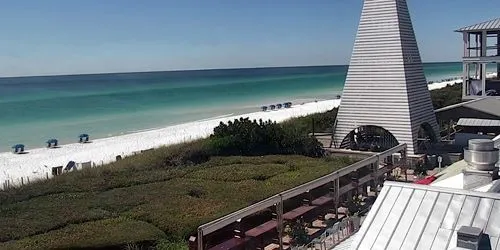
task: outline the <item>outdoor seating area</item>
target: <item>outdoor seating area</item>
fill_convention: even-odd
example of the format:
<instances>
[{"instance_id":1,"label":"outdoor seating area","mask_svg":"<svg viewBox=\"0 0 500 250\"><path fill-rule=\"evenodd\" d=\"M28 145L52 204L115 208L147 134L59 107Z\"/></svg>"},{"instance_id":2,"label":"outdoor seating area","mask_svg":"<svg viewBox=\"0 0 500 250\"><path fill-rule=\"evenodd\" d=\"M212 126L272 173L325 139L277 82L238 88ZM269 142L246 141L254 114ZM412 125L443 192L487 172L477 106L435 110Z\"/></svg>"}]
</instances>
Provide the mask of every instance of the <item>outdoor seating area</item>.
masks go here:
<instances>
[{"instance_id":1,"label":"outdoor seating area","mask_svg":"<svg viewBox=\"0 0 500 250\"><path fill-rule=\"evenodd\" d=\"M282 192L211 222L201 225L198 229L197 236L193 236L190 240L190 249L210 249L214 250L231 249L267 249L271 250L284 249L328 249L342 242L359 229L363 217L369 210L382 187L384 180L391 179L395 168L401 167L401 163L406 161L406 144L401 144L381 153L369 157L363 160L312 181Z\"/></svg>"},{"instance_id":2,"label":"outdoor seating area","mask_svg":"<svg viewBox=\"0 0 500 250\"><path fill-rule=\"evenodd\" d=\"M290 231L283 235L281 240L283 244L283 249L328 249L351 235L359 229L362 219L357 214L364 214L372 203L363 203L358 212L353 216L349 216L349 210L345 207L339 207L335 213L334 204L334 198L328 194L314 199L308 204L304 204L290 210L283 214L283 219L286 226L285 231ZM210 248L210 250L223 250L252 249L275 250L279 249L278 237L278 224L277 219L272 219L245 231L243 236L236 236ZM291 236L297 232L290 232L296 229L301 224L309 242L299 247Z\"/></svg>"}]
</instances>

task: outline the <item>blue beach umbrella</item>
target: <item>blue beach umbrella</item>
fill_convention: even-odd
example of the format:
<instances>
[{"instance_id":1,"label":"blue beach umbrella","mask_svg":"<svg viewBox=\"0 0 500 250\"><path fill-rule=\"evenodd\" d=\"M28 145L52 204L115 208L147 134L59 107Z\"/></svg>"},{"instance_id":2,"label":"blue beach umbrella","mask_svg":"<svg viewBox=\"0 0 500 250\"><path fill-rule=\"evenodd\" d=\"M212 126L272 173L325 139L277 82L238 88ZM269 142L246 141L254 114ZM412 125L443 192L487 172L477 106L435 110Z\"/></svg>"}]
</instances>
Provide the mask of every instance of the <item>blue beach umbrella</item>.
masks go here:
<instances>
[{"instance_id":1,"label":"blue beach umbrella","mask_svg":"<svg viewBox=\"0 0 500 250\"><path fill-rule=\"evenodd\" d=\"M84 142L88 142L89 138L89 135L85 133L83 133L79 135L79 141L81 142L86 141Z\"/></svg>"},{"instance_id":2,"label":"blue beach umbrella","mask_svg":"<svg viewBox=\"0 0 500 250\"><path fill-rule=\"evenodd\" d=\"M17 144L13 146L12 145L12 149L14 149L14 153L23 152L24 152L24 147L26 147L22 144Z\"/></svg>"},{"instance_id":3,"label":"blue beach umbrella","mask_svg":"<svg viewBox=\"0 0 500 250\"><path fill-rule=\"evenodd\" d=\"M53 138L54 139L50 139L45 142L48 144L48 147L55 146L59 145L58 144L58 140Z\"/></svg>"}]
</instances>

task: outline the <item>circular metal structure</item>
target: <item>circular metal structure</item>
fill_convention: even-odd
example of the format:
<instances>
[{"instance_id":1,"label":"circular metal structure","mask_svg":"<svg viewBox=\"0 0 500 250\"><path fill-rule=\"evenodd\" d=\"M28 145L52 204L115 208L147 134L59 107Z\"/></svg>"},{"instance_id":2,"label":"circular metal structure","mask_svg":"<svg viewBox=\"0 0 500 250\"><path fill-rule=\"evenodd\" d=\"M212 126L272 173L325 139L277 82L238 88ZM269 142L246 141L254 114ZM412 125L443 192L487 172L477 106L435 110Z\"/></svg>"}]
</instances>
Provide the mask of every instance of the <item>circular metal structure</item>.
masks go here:
<instances>
[{"instance_id":1,"label":"circular metal structure","mask_svg":"<svg viewBox=\"0 0 500 250\"><path fill-rule=\"evenodd\" d=\"M492 140L486 139L471 139L468 143L468 147L464 151L464 160L474 169L482 171L490 171L495 169L495 165L499 160L499 149L494 148L494 144Z\"/></svg>"},{"instance_id":2,"label":"circular metal structure","mask_svg":"<svg viewBox=\"0 0 500 250\"><path fill-rule=\"evenodd\" d=\"M399 144L396 138L390 132L383 128L378 126L370 125L361 126L354 129L344 138L340 146L340 148L363 151L381 152L396 146Z\"/></svg>"}]
</instances>

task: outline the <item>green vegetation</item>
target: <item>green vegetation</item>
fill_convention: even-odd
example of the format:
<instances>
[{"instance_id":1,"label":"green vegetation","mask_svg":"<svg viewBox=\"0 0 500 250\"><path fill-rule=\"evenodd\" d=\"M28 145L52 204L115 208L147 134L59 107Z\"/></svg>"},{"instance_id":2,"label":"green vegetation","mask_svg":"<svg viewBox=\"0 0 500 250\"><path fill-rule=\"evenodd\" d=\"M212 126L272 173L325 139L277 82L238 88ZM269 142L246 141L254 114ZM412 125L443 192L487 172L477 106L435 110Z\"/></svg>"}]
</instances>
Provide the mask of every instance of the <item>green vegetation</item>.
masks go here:
<instances>
[{"instance_id":1,"label":"green vegetation","mask_svg":"<svg viewBox=\"0 0 500 250\"><path fill-rule=\"evenodd\" d=\"M449 85L443 88L430 91L434 109L439 109L444 107L462 102L462 85L461 83L459 84Z\"/></svg>"},{"instance_id":2,"label":"green vegetation","mask_svg":"<svg viewBox=\"0 0 500 250\"><path fill-rule=\"evenodd\" d=\"M214 155L243 155L248 156L278 154L287 155L294 154L315 157L323 156L323 150L320 143L315 139L293 127L289 127L269 121L251 121L248 119L241 118L227 124L222 123L214 129L214 133L210 138L210 145Z\"/></svg>"},{"instance_id":3,"label":"green vegetation","mask_svg":"<svg viewBox=\"0 0 500 250\"><path fill-rule=\"evenodd\" d=\"M319 113L301 117L297 118L291 119L282 123L281 124L285 127L294 129L300 133L305 134L312 133L314 128L314 132L331 132L333 125L335 121L338 109L334 109L323 113Z\"/></svg>"},{"instance_id":4,"label":"green vegetation","mask_svg":"<svg viewBox=\"0 0 500 250\"><path fill-rule=\"evenodd\" d=\"M106 247L122 247L128 249L139 249L143 246L153 246L158 249L186 249L185 239L201 224L207 222L277 193L314 179L353 163L349 158L316 157L322 155L317 141L307 136L312 131L319 132L329 131L334 123L337 109L328 112L292 119L283 123L255 122L243 119L218 127L211 138L165 147L121 160L103 167L83 170L7 191L0 191L0 249L32 249ZM460 102L460 84L431 92L435 108ZM248 156L230 156L238 154Z\"/></svg>"},{"instance_id":5,"label":"green vegetation","mask_svg":"<svg viewBox=\"0 0 500 250\"><path fill-rule=\"evenodd\" d=\"M15 242L8 242L2 245L2 248L9 249L16 249L20 247L27 249L38 249L69 248L77 246L82 248L87 247L97 247L112 246L117 244L124 244L128 242L135 242L156 241L165 238L165 233L149 223L135 220L131 220L123 217L121 218L114 218L94 221L83 223L77 225L73 224L60 229L51 231L31 237Z\"/></svg>"},{"instance_id":6,"label":"green vegetation","mask_svg":"<svg viewBox=\"0 0 500 250\"><path fill-rule=\"evenodd\" d=\"M292 245L295 246L302 246L310 242L310 237L306 229L309 225L300 218L293 222L292 222L285 226L285 233L290 236Z\"/></svg>"},{"instance_id":7,"label":"green vegetation","mask_svg":"<svg viewBox=\"0 0 500 250\"><path fill-rule=\"evenodd\" d=\"M76 172L51 180L3 193L0 209L0 241L19 240L0 244L1 249L43 249L61 247L113 246L152 241L162 238L173 240L168 245L179 243L196 230L197 226L274 194L324 175L351 163L349 159L310 158L303 156L280 156L273 155L261 157L213 157L208 161L199 165L179 168L149 168L139 169L131 167L128 159L100 168L97 174L92 173L97 170ZM151 152L150 159L162 154ZM155 151L170 151L169 147ZM94 183L88 177L93 176Z\"/></svg>"},{"instance_id":8,"label":"green vegetation","mask_svg":"<svg viewBox=\"0 0 500 250\"><path fill-rule=\"evenodd\" d=\"M291 154L301 154L319 157L317 140L307 137L306 118L290 120L286 125L241 120L219 126L212 137L188 143L161 148L135 156L127 157L117 162L101 167L74 172L12 190L0 192L0 249L36 249L102 247L122 247L130 249L139 249L144 246L154 246L158 249L183 249L186 245L186 238L194 232L199 225L212 220L284 190L291 188L353 163L350 158L311 157ZM253 155L253 149L266 148L260 152L261 156L229 156L233 154ZM266 155L271 153L281 153L290 155ZM295 122L304 128L296 129ZM233 151L228 145L237 149Z\"/></svg>"}]
</instances>

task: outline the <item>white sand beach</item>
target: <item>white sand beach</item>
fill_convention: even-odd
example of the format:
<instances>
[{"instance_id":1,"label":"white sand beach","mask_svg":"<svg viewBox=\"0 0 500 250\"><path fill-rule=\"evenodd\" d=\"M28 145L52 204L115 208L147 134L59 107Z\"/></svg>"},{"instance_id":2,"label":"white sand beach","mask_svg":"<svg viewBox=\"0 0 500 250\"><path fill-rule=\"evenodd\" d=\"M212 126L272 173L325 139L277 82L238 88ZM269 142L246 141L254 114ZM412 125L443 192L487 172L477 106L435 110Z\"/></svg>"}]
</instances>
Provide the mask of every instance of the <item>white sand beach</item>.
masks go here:
<instances>
[{"instance_id":1,"label":"white sand beach","mask_svg":"<svg viewBox=\"0 0 500 250\"><path fill-rule=\"evenodd\" d=\"M294 105L290 108L271 111L250 113L241 115L222 117L198 121L135 133L100 139L92 140L92 143L81 144L77 143L64 145L59 148L51 149L47 148L27 149L28 154L14 154L10 152L0 153L0 190L7 181L12 185L18 185L23 177L23 182L31 181L52 176L52 167L65 166L70 160L77 163L90 162L100 165L114 161L118 155L123 157L133 154L142 150L189 141L209 136L220 122L225 122L243 117L281 122L288 119L326 111L339 106L340 99L307 103L300 105ZM462 82L461 78L453 81L447 81L429 84L429 90L437 89ZM492 77L497 74L488 74Z\"/></svg>"},{"instance_id":2,"label":"white sand beach","mask_svg":"<svg viewBox=\"0 0 500 250\"><path fill-rule=\"evenodd\" d=\"M435 82L431 84L428 85L430 91L431 90L438 89L446 87L447 85L451 85L458 84L462 83L464 81L460 78L457 79L448 81ZM495 78L497 75L497 73L488 73L486 74L487 78Z\"/></svg>"},{"instance_id":3,"label":"white sand beach","mask_svg":"<svg viewBox=\"0 0 500 250\"><path fill-rule=\"evenodd\" d=\"M340 99L296 104L291 107L272 111L258 112L240 115L198 121L177 125L113 137L93 140L89 143L82 144L78 143L63 145L59 148L47 148L27 149L27 154L14 154L10 152L0 153L0 190L7 179L11 185L17 185L21 183L21 177L26 184L29 177L29 181L52 176L52 167L65 166L70 160L77 163L90 162L99 165L115 161L117 155L127 156L139 151L193 140L209 136L220 122L225 122L243 117L247 117L253 120L263 119L281 122L288 119L326 111L336 107L340 104Z\"/></svg>"}]
</instances>

